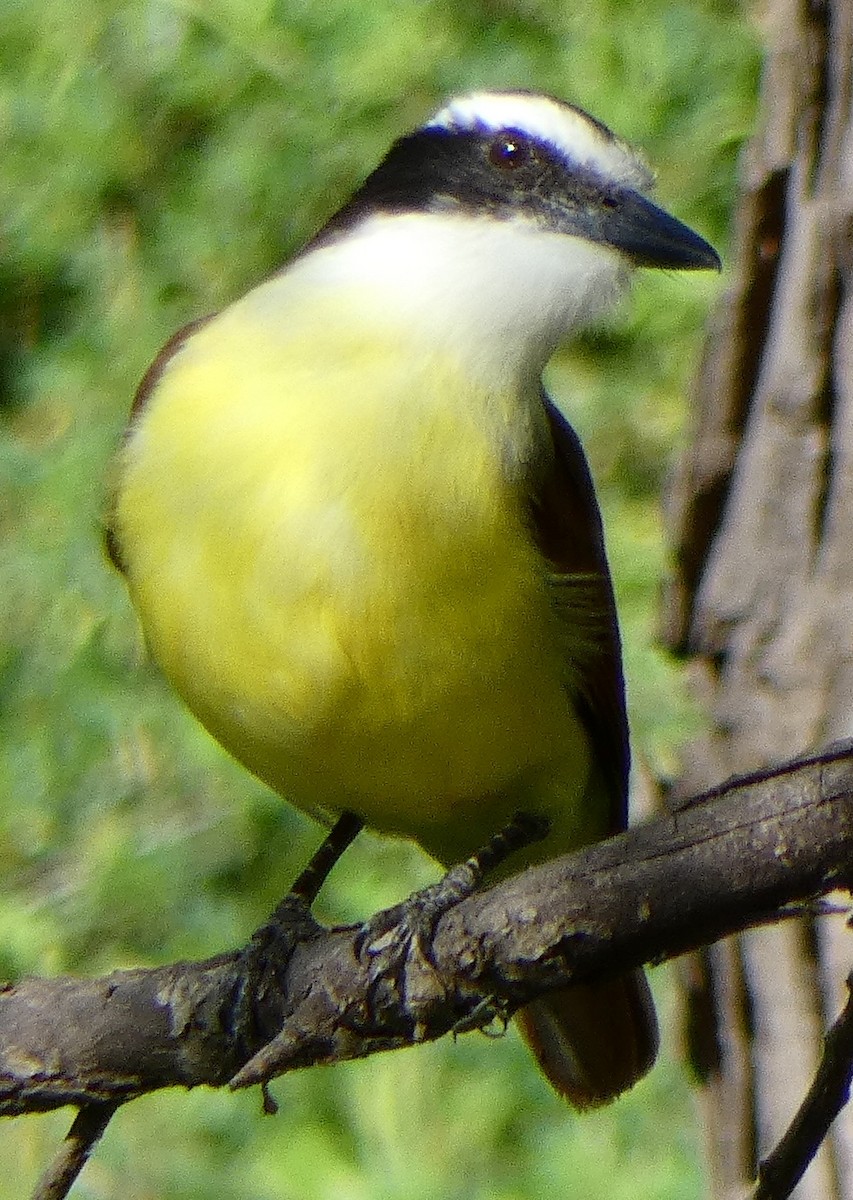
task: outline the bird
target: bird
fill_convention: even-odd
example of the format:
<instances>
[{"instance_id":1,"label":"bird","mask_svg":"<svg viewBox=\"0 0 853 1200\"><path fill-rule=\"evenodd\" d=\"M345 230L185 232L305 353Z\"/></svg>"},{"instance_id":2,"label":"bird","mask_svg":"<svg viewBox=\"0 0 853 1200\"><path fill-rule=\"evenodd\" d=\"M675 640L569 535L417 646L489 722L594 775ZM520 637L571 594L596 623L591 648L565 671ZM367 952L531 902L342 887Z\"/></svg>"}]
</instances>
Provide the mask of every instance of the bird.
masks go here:
<instances>
[{"instance_id":1,"label":"bird","mask_svg":"<svg viewBox=\"0 0 853 1200\"><path fill-rule=\"evenodd\" d=\"M603 839L626 827L630 760L620 635L597 498L580 438L543 388L542 372L558 345L620 301L636 268L719 269L721 260L707 241L652 201L653 174L641 155L581 108L544 94L510 91L475 91L451 98L420 127L398 138L353 195L285 265L222 310L189 324L168 342L142 378L117 458L105 524L107 549L126 580L150 653L192 713L236 760L290 803L324 821L349 811L377 831L413 840L442 865L462 861L520 812L548 822L549 836L521 854L523 866ZM638 972L550 992L521 1009L518 1023L548 1081L578 1110L605 1104L632 1086L653 1065L659 1039L646 976Z\"/></svg>"}]
</instances>

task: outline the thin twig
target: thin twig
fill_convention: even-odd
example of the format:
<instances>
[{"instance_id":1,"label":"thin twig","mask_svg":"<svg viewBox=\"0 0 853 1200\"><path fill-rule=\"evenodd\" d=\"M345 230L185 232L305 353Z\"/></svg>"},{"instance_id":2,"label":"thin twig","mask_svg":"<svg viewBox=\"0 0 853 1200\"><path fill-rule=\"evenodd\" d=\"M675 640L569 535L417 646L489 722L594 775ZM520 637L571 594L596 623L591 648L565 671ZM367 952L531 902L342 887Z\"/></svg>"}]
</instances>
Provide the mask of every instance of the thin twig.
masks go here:
<instances>
[{"instance_id":1,"label":"thin twig","mask_svg":"<svg viewBox=\"0 0 853 1200\"><path fill-rule=\"evenodd\" d=\"M116 1103L89 1103L80 1108L58 1154L38 1182L32 1196L32 1200L64 1200L88 1159L120 1104Z\"/></svg>"},{"instance_id":2,"label":"thin twig","mask_svg":"<svg viewBox=\"0 0 853 1200\"><path fill-rule=\"evenodd\" d=\"M791 1194L826 1137L830 1126L848 1101L853 1080L853 973L847 978L848 998L843 1010L825 1037L823 1054L811 1087L783 1137L769 1156L759 1166L757 1181L751 1200L786 1200Z\"/></svg>"}]
</instances>

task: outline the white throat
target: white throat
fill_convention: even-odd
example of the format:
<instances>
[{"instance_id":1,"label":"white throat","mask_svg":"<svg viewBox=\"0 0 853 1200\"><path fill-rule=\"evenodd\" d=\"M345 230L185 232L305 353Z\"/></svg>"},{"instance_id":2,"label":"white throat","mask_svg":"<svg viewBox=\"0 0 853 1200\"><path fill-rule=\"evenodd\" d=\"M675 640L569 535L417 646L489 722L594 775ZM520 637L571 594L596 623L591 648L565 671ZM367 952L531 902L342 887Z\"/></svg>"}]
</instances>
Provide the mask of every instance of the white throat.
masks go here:
<instances>
[{"instance_id":1,"label":"white throat","mask_svg":"<svg viewBox=\"0 0 853 1200\"><path fill-rule=\"evenodd\" d=\"M454 355L482 380L506 386L513 379L523 384L536 381L558 344L573 330L586 324L613 305L627 287L630 271L623 257L613 250L578 238L545 232L532 223L444 212L373 215L343 236L298 258L284 273L294 285L346 294L356 291L361 312L400 330L407 340L422 340Z\"/></svg>"}]
</instances>

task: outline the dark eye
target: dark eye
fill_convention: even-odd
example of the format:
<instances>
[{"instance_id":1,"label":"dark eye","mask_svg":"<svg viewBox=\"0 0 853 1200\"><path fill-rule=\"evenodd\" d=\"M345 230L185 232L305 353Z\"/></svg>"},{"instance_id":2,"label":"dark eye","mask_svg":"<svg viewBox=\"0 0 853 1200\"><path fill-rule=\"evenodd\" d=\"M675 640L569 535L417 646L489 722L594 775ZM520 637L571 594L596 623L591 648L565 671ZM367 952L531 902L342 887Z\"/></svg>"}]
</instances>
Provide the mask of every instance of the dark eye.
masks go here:
<instances>
[{"instance_id":1,"label":"dark eye","mask_svg":"<svg viewBox=\"0 0 853 1200\"><path fill-rule=\"evenodd\" d=\"M489 147L489 159L492 165L504 170L513 170L530 162L532 155L531 148L524 138L519 135L511 133L503 133L496 136Z\"/></svg>"}]
</instances>

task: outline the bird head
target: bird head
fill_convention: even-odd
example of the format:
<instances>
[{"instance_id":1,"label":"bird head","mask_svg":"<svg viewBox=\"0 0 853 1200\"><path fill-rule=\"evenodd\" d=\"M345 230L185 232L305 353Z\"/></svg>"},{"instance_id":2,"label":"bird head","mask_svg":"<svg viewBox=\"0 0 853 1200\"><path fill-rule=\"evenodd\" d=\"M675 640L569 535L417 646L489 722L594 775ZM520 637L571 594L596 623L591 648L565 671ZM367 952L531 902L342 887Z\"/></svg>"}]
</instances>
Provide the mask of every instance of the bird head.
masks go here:
<instances>
[{"instance_id":1,"label":"bird head","mask_svg":"<svg viewBox=\"0 0 853 1200\"><path fill-rule=\"evenodd\" d=\"M453 99L419 128L396 141L376 169L305 250L333 274L351 274L363 282L365 303L381 295L391 311L451 349L455 345L484 364L539 373L558 343L574 328L595 318L619 299L635 267L694 270L721 267L718 255L703 238L652 201L653 174L638 153L585 111L547 96L523 92L477 92Z\"/></svg>"}]
</instances>

